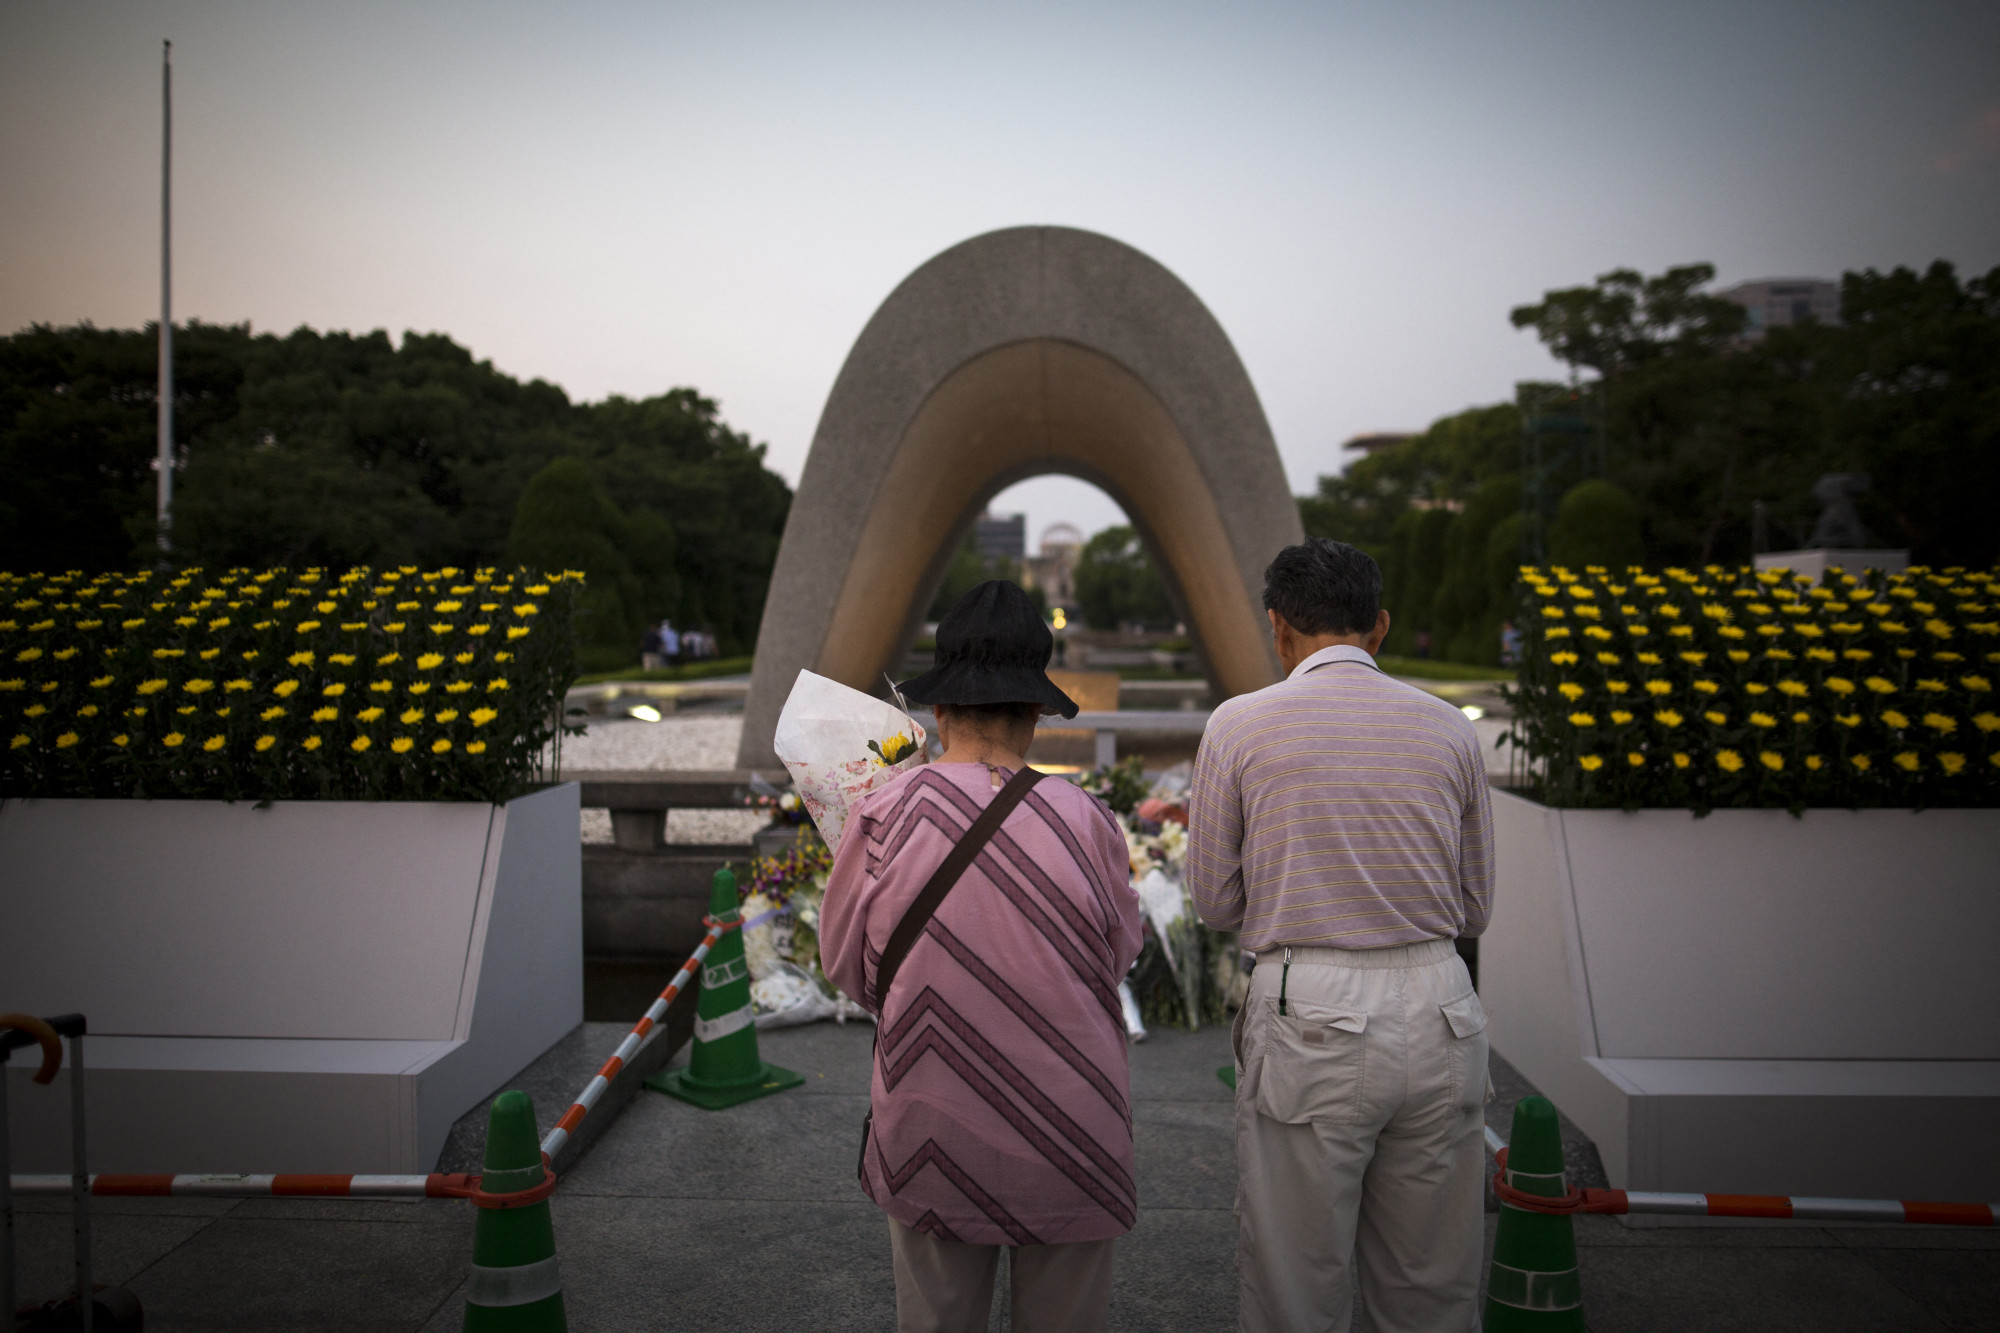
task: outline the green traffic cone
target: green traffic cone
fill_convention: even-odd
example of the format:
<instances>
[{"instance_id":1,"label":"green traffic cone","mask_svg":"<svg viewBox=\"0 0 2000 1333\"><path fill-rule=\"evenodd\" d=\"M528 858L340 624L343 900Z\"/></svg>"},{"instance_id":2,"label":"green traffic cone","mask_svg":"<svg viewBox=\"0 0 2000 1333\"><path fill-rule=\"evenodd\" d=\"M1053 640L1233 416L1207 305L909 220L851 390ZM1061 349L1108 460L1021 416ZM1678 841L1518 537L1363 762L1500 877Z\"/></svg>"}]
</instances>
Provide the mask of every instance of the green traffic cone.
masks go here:
<instances>
[{"instance_id":1,"label":"green traffic cone","mask_svg":"<svg viewBox=\"0 0 2000 1333\"><path fill-rule=\"evenodd\" d=\"M545 1200L517 1209L477 1209L472 1269L463 1328L468 1333L564 1333L566 1325L549 1203ZM531 1101L525 1093L510 1089L496 1098L490 1113L480 1189L488 1193L509 1193L530 1189L544 1181L543 1166Z\"/></svg>"},{"instance_id":2,"label":"green traffic cone","mask_svg":"<svg viewBox=\"0 0 2000 1333\"><path fill-rule=\"evenodd\" d=\"M1501 1202L1483 1326L1490 1333L1510 1333L1514 1330L1584 1330L1579 1272L1571 1217L1521 1210ZM1524 1098L1516 1106L1507 1158L1506 1183L1522 1193L1561 1198L1568 1191L1557 1112L1550 1101L1538 1095Z\"/></svg>"},{"instance_id":3,"label":"green traffic cone","mask_svg":"<svg viewBox=\"0 0 2000 1333\"><path fill-rule=\"evenodd\" d=\"M695 1037L688 1067L671 1069L646 1081L645 1085L711 1110L719 1110L803 1084L803 1075L761 1061L750 995L750 979L740 928L725 931L705 959L698 998ZM714 874L709 915L717 921L732 922L739 916L735 877L726 866Z\"/></svg>"}]
</instances>

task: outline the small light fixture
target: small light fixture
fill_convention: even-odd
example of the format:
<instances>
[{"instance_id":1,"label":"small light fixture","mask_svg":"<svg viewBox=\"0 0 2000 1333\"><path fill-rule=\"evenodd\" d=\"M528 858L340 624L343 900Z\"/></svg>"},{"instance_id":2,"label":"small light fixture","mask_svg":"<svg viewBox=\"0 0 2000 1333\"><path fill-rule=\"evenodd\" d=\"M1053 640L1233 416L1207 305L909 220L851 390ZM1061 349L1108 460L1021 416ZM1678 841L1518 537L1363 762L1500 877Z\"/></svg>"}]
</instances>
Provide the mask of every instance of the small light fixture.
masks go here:
<instances>
[{"instance_id":1,"label":"small light fixture","mask_svg":"<svg viewBox=\"0 0 2000 1333\"><path fill-rule=\"evenodd\" d=\"M658 722L662 720L662 715L659 710L649 704L639 704L628 708L627 715L631 718L645 722Z\"/></svg>"},{"instance_id":2,"label":"small light fixture","mask_svg":"<svg viewBox=\"0 0 2000 1333\"><path fill-rule=\"evenodd\" d=\"M1054 630L1061 630L1066 628L1067 622L1066 614L1063 608L1057 607L1053 613L1051 625Z\"/></svg>"},{"instance_id":3,"label":"small light fixture","mask_svg":"<svg viewBox=\"0 0 2000 1333\"><path fill-rule=\"evenodd\" d=\"M1486 715L1486 710L1478 705L1469 704L1461 706L1460 710L1469 720L1478 721Z\"/></svg>"}]
</instances>

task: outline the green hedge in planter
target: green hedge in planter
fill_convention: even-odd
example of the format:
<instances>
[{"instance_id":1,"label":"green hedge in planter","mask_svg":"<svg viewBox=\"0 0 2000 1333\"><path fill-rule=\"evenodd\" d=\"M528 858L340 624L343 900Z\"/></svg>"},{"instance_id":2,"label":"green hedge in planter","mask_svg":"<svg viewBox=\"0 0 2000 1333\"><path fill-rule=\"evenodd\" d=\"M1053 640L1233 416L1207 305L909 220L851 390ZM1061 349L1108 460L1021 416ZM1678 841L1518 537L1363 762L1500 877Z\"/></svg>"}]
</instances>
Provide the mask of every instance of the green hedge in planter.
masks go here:
<instances>
[{"instance_id":1,"label":"green hedge in planter","mask_svg":"<svg viewBox=\"0 0 2000 1333\"><path fill-rule=\"evenodd\" d=\"M389 570L184 570L93 575L0 575L0 797L505 801L542 779L545 753L560 734L563 694L574 676L574 611L583 578L578 573L404 568Z\"/></svg>"},{"instance_id":2,"label":"green hedge in planter","mask_svg":"<svg viewBox=\"0 0 2000 1333\"><path fill-rule=\"evenodd\" d=\"M1529 789L1548 804L1567 807L1750 808L2000 806L2000 711L1992 687L2000 668L2000 586L1992 572L1913 568L1902 574L1829 572L1822 585L1789 573L1742 568L1611 573L1594 565L1581 572L1523 567L1520 589L1524 645L1511 738L1527 759Z\"/></svg>"}]
</instances>

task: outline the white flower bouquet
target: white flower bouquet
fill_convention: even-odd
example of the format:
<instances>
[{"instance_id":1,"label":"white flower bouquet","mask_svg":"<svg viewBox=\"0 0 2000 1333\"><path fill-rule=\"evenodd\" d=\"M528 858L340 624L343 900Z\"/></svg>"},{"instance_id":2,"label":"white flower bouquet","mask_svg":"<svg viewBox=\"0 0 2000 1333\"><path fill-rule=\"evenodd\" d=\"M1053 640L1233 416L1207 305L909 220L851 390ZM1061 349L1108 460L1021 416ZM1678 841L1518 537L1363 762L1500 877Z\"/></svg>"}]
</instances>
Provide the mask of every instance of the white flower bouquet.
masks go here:
<instances>
[{"instance_id":1,"label":"white flower bouquet","mask_svg":"<svg viewBox=\"0 0 2000 1333\"><path fill-rule=\"evenodd\" d=\"M802 669L777 723L773 746L793 780L794 789L829 850L836 850L850 808L861 796L928 760L926 731L903 709Z\"/></svg>"}]
</instances>

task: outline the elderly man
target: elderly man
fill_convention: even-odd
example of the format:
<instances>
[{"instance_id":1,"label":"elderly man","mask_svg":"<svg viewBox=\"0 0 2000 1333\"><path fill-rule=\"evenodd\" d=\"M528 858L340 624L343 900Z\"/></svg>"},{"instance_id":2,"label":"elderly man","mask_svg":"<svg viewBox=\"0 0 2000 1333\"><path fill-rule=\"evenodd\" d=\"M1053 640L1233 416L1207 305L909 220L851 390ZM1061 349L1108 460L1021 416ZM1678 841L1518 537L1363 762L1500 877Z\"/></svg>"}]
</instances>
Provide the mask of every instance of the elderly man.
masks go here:
<instances>
[{"instance_id":1,"label":"elderly man","mask_svg":"<svg viewBox=\"0 0 2000 1333\"><path fill-rule=\"evenodd\" d=\"M1206 731L1195 767L1187 873L1200 916L1258 954L1249 994L1236 1020L1240 1328L1248 1333L1347 1329L1357 1280L1374 1329L1431 1333L1475 1329L1482 1239L1483 1109L1488 1055L1484 1013L1452 940L1481 933L1490 913L1493 869L1488 785L1474 730L1459 710L1383 675L1372 659L1390 628L1377 564L1351 545L1315 538L1282 551L1267 571L1264 599L1286 680L1218 707Z\"/></svg>"}]
</instances>

